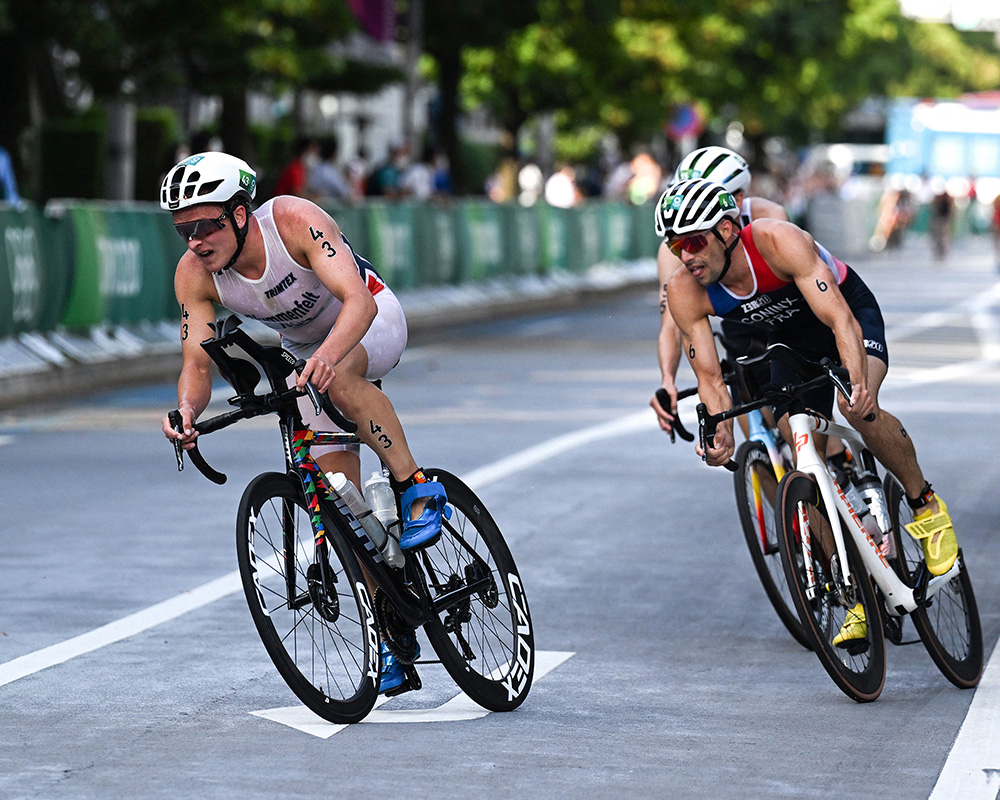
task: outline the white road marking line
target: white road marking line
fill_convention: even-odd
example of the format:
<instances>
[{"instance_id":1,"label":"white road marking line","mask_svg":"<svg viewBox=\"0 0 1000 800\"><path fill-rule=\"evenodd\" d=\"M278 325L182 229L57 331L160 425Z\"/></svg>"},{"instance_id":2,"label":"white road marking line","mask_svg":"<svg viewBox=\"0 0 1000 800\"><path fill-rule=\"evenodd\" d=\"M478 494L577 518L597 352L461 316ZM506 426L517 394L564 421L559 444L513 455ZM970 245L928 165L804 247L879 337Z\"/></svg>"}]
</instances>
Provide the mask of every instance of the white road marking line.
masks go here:
<instances>
[{"instance_id":1,"label":"white road marking line","mask_svg":"<svg viewBox=\"0 0 1000 800\"><path fill-rule=\"evenodd\" d=\"M459 694L437 708L423 709L382 710L378 708L392 698L380 696L373 711L358 724L449 722L477 719L492 713L477 704L464 694ZM255 716L270 720L323 739L328 739L351 725L332 723L324 720L303 705L294 706L251 712ZM574 655L574 652L556 651L536 651L533 684Z\"/></svg>"},{"instance_id":2,"label":"white road marking line","mask_svg":"<svg viewBox=\"0 0 1000 800\"><path fill-rule=\"evenodd\" d=\"M0 664L0 687L9 683L137 634L222 598L240 589L239 572L235 571L201 586L89 632ZM475 491L576 448L607 438L655 426L655 416L650 408L642 412L570 433L539 444L469 473L463 480Z\"/></svg>"},{"instance_id":3,"label":"white road marking line","mask_svg":"<svg viewBox=\"0 0 1000 800\"><path fill-rule=\"evenodd\" d=\"M974 696L966 718L957 736L929 800L995 800L1000 792L1000 648L995 647Z\"/></svg>"},{"instance_id":4,"label":"white road marking line","mask_svg":"<svg viewBox=\"0 0 1000 800\"><path fill-rule=\"evenodd\" d=\"M14 440L13 436L4 435L0 435L0 446L12 443Z\"/></svg>"}]
</instances>

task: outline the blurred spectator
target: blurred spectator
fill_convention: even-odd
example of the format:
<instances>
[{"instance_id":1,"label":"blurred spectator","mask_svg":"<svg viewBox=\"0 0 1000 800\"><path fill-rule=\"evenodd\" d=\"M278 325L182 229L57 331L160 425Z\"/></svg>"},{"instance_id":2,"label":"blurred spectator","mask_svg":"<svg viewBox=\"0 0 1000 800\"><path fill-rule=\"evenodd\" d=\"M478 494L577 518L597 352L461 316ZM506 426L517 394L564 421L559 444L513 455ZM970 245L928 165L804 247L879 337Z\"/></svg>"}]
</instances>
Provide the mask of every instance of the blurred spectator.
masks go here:
<instances>
[{"instance_id":1,"label":"blurred spectator","mask_svg":"<svg viewBox=\"0 0 1000 800\"><path fill-rule=\"evenodd\" d=\"M313 138L299 136L296 140L293 158L284 168L278 177L273 190L273 195L294 195L302 197L309 197L307 185L307 179L311 169L315 166L319 158L319 145Z\"/></svg>"},{"instance_id":2,"label":"blurred spectator","mask_svg":"<svg viewBox=\"0 0 1000 800\"><path fill-rule=\"evenodd\" d=\"M12 204L20 205L21 199L18 191L16 179L11 158L7 150L0 145L0 199Z\"/></svg>"},{"instance_id":3,"label":"blurred spectator","mask_svg":"<svg viewBox=\"0 0 1000 800\"><path fill-rule=\"evenodd\" d=\"M627 195L630 202L635 205L643 205L658 194L662 175L662 171L659 165L648 152L640 152L633 158L631 163L632 175L627 185Z\"/></svg>"},{"instance_id":4,"label":"blurred spectator","mask_svg":"<svg viewBox=\"0 0 1000 800\"><path fill-rule=\"evenodd\" d=\"M954 207L953 199L947 191L944 178L935 177L931 183L932 197L930 203L930 229L935 255L940 261L946 256L950 245L951 233L951 224Z\"/></svg>"},{"instance_id":5,"label":"blurred spectator","mask_svg":"<svg viewBox=\"0 0 1000 800\"><path fill-rule=\"evenodd\" d=\"M403 195L422 201L430 199L434 193L434 174L433 153L429 145L425 145L419 160L405 167L400 177L400 188Z\"/></svg>"},{"instance_id":6,"label":"blurred spectator","mask_svg":"<svg viewBox=\"0 0 1000 800\"><path fill-rule=\"evenodd\" d=\"M487 196L494 202L504 203L513 201L517 195L518 169L518 163L512 152L508 151L502 158L495 172L488 177L485 188Z\"/></svg>"},{"instance_id":7,"label":"blurred spectator","mask_svg":"<svg viewBox=\"0 0 1000 800\"><path fill-rule=\"evenodd\" d=\"M522 166L518 173L518 182L519 192L518 201L520 205L528 207L534 205L542 195L544 190L544 179L542 171L538 165L532 162L528 162Z\"/></svg>"},{"instance_id":8,"label":"blurred spectator","mask_svg":"<svg viewBox=\"0 0 1000 800\"><path fill-rule=\"evenodd\" d=\"M347 202L353 201L353 196L351 188L337 164L338 144L337 139L331 136L322 140L319 146L319 160L309 173L307 183L307 187L311 196L318 201Z\"/></svg>"},{"instance_id":9,"label":"blurred spectator","mask_svg":"<svg viewBox=\"0 0 1000 800\"><path fill-rule=\"evenodd\" d=\"M575 206L581 198L577 187L574 168L568 164L564 164L546 180L544 187L544 198L549 205L561 208L569 208Z\"/></svg>"},{"instance_id":10,"label":"blurred spectator","mask_svg":"<svg viewBox=\"0 0 1000 800\"><path fill-rule=\"evenodd\" d=\"M877 253L887 248L895 248L901 245L904 232L909 226L913 218L914 212L911 194L905 187L892 182L884 191L879 203L875 231L869 243L870 248Z\"/></svg>"},{"instance_id":11,"label":"blurred spectator","mask_svg":"<svg viewBox=\"0 0 1000 800\"><path fill-rule=\"evenodd\" d=\"M449 160L445 153L437 153L434 159L433 166L433 180L434 194L440 197L449 196L453 193L453 185L451 177Z\"/></svg>"},{"instance_id":12,"label":"blurred spectator","mask_svg":"<svg viewBox=\"0 0 1000 800\"><path fill-rule=\"evenodd\" d=\"M992 230L998 271L1000 268L1000 193L993 199L992 210Z\"/></svg>"},{"instance_id":13,"label":"blurred spectator","mask_svg":"<svg viewBox=\"0 0 1000 800\"><path fill-rule=\"evenodd\" d=\"M406 143L398 142L391 145L386 159L378 165L368 177L366 184L366 195L373 197L385 197L389 199L399 199L403 193L400 183L402 173L409 161L409 148Z\"/></svg>"},{"instance_id":14,"label":"blurred spectator","mask_svg":"<svg viewBox=\"0 0 1000 800\"><path fill-rule=\"evenodd\" d=\"M369 163L363 147L359 147L355 156L347 163L346 170L346 176L350 186L353 201L357 202L365 196Z\"/></svg>"},{"instance_id":15,"label":"blurred spectator","mask_svg":"<svg viewBox=\"0 0 1000 800\"><path fill-rule=\"evenodd\" d=\"M609 168L603 189L603 196L608 199L621 200L627 198L627 189L634 176L634 169L631 161L621 160Z\"/></svg>"}]
</instances>

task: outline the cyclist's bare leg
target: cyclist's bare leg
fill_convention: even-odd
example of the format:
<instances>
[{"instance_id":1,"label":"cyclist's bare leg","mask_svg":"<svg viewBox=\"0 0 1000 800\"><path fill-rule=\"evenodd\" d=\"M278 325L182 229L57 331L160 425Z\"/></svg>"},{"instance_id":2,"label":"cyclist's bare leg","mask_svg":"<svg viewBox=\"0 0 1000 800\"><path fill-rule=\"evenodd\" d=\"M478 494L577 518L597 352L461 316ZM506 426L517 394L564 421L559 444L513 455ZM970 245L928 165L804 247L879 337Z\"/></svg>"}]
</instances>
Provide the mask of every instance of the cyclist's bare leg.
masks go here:
<instances>
[{"instance_id":1,"label":"cyclist's bare leg","mask_svg":"<svg viewBox=\"0 0 1000 800\"><path fill-rule=\"evenodd\" d=\"M360 343L336 365L336 375L327 393L335 406L358 425L357 436L383 460L398 481L405 481L417 471L418 467L409 449L401 424L389 398L365 377L368 367L368 354ZM411 512L413 519L420 515L427 501L420 498L412 504Z\"/></svg>"},{"instance_id":2,"label":"cyclist's bare leg","mask_svg":"<svg viewBox=\"0 0 1000 800\"><path fill-rule=\"evenodd\" d=\"M899 420L880 406L878 402L878 391L887 372L887 364L872 356L868 356L868 369L869 391L876 403L878 409L875 421L870 423L860 422L855 426L876 459L899 480L909 498L919 497L926 482L918 462L913 441ZM931 501L932 510L938 511L937 499ZM919 513L927 507L923 506L914 512Z\"/></svg>"}]
</instances>

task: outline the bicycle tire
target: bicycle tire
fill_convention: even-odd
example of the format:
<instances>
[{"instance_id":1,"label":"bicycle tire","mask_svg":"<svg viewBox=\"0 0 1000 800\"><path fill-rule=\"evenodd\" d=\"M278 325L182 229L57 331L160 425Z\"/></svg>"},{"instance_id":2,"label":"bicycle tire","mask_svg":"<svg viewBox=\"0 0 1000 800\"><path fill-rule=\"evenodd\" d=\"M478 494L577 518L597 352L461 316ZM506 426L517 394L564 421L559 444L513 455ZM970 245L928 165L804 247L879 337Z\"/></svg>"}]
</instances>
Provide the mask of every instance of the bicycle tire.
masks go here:
<instances>
[{"instance_id":1,"label":"bicycle tire","mask_svg":"<svg viewBox=\"0 0 1000 800\"><path fill-rule=\"evenodd\" d=\"M815 640L815 652L826 671L841 690L857 702L870 702L876 699L884 687L886 663L883 625L873 585L852 539L845 535L848 568L854 596L843 597L836 574L838 563L833 551L829 520L813 476L793 470L784 476L778 488L778 529L781 552L793 599L803 624L807 626ZM832 644L846 618L847 611L859 601L862 605L867 623L867 636L857 643L864 651L852 652ZM807 597L806 567L799 538L799 509L804 512L804 519L809 528L813 569L817 591L816 598Z\"/></svg>"},{"instance_id":2,"label":"bicycle tire","mask_svg":"<svg viewBox=\"0 0 1000 800\"><path fill-rule=\"evenodd\" d=\"M282 473L263 473L249 483L239 505L237 528L237 556L244 591L254 624L276 669L297 697L318 716L337 724L358 722L370 712L377 700L381 668L378 636L372 602L356 557L334 528L328 525L327 547L329 570L326 585L334 584L335 591L324 590L320 566L314 558L315 548L307 501L297 478Z\"/></svg>"},{"instance_id":3,"label":"bicycle tire","mask_svg":"<svg viewBox=\"0 0 1000 800\"><path fill-rule=\"evenodd\" d=\"M921 606L910 614L914 625L928 653L941 672L951 683L960 688L972 688L979 683L983 670L984 648L978 608L968 570L960 550L959 556L960 572ZM902 487L890 473L884 478L884 488L889 508L893 542L901 576L911 586L915 585L917 573L924 561L921 545L905 530L904 524L912 521L912 511L906 501Z\"/></svg>"},{"instance_id":4,"label":"bicycle tire","mask_svg":"<svg viewBox=\"0 0 1000 800\"><path fill-rule=\"evenodd\" d=\"M753 565L767 597L782 623L797 642L807 649L812 649L812 642L795 609L780 554L775 524L774 501L778 482L767 449L762 442L744 441L738 448L735 458L737 469L734 473L734 484L738 513L745 540L749 550Z\"/></svg>"},{"instance_id":5,"label":"bicycle tire","mask_svg":"<svg viewBox=\"0 0 1000 800\"><path fill-rule=\"evenodd\" d=\"M511 711L524 701L532 684L535 660L534 633L523 585L513 559L499 529L483 503L459 478L443 470L424 468L425 475L444 486L453 512L450 519L443 519L442 537L435 543L407 558L419 563L432 599L462 588L470 581L488 578L487 587L466 599L439 609L424 626L428 638L452 679L476 703L492 711Z\"/></svg>"}]
</instances>

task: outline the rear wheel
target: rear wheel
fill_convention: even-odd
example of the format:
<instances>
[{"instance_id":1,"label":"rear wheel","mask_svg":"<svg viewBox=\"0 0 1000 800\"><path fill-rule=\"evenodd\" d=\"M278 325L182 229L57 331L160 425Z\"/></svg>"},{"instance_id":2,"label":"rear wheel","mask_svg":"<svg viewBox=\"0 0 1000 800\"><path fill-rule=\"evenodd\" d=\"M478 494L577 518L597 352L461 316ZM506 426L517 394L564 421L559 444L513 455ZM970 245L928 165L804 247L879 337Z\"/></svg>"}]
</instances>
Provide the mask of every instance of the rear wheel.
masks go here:
<instances>
[{"instance_id":1,"label":"rear wheel","mask_svg":"<svg viewBox=\"0 0 1000 800\"><path fill-rule=\"evenodd\" d=\"M762 442L744 441L738 449L735 458L738 468L734 473L735 494L740 521L753 564L766 594L779 618L796 641L808 649L812 648L808 635L795 610L782 564L775 523L775 499L778 481L766 447Z\"/></svg>"},{"instance_id":2,"label":"rear wheel","mask_svg":"<svg viewBox=\"0 0 1000 800\"><path fill-rule=\"evenodd\" d=\"M810 630L816 642L814 650L829 675L843 692L859 703L876 700L883 689L885 676L885 647L881 614L872 583L852 539L845 535L847 563L843 565L837 554L829 518L813 477L793 470L784 477L778 487L778 532L783 561L793 601L802 621ZM834 645L834 640L859 605L865 620L865 634L843 646ZM802 544L808 545L808 555Z\"/></svg>"},{"instance_id":3,"label":"rear wheel","mask_svg":"<svg viewBox=\"0 0 1000 800\"><path fill-rule=\"evenodd\" d=\"M419 564L437 612L425 626L428 638L452 678L472 700L493 711L509 711L520 705L527 695L532 682L535 656L533 630L523 585L512 557L499 529L480 499L458 478L445 471L424 469L426 476L444 485L453 513L451 519L443 519L442 535L436 543L407 558Z\"/></svg>"},{"instance_id":4,"label":"rear wheel","mask_svg":"<svg viewBox=\"0 0 1000 800\"><path fill-rule=\"evenodd\" d=\"M305 497L297 479L280 473L264 473L250 482L240 503L237 525L237 554L244 592L256 627L273 664L297 697L317 715L337 724L362 720L374 706L379 690L380 656L372 603L357 560L335 530L330 532L318 555Z\"/></svg>"},{"instance_id":5,"label":"rear wheel","mask_svg":"<svg viewBox=\"0 0 1000 800\"><path fill-rule=\"evenodd\" d=\"M959 557L960 571L910 615L923 643L932 659L947 679L960 688L970 688L977 685L982 675L984 651L978 610L969 574L960 550ZM902 577L910 586L914 586L924 565L922 547L905 529L904 525L913 521L912 511L906 501L903 489L891 474L887 474L883 483L890 514L894 547Z\"/></svg>"}]
</instances>

